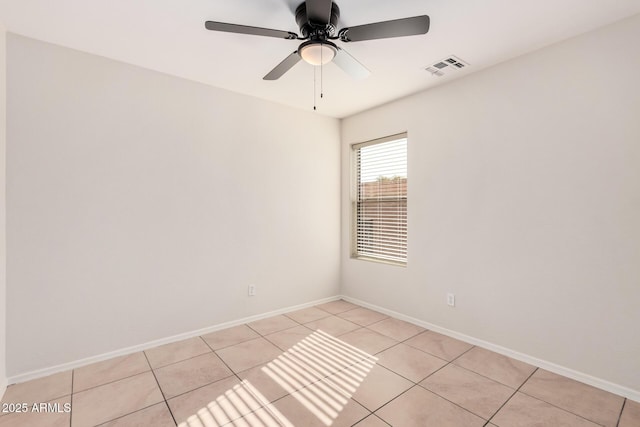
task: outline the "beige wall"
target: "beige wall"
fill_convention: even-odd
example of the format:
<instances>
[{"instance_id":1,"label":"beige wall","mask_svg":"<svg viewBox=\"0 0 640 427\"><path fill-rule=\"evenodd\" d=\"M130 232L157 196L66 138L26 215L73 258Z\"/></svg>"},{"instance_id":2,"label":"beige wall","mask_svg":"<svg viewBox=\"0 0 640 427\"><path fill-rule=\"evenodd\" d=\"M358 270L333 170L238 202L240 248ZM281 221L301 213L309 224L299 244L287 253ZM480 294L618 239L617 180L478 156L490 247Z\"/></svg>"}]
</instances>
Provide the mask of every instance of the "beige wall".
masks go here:
<instances>
[{"instance_id":1,"label":"beige wall","mask_svg":"<svg viewBox=\"0 0 640 427\"><path fill-rule=\"evenodd\" d=\"M640 15L425 92L343 120L342 131L342 292L348 296L619 385L640 392L640 187L640 49ZM349 144L408 131L409 172L409 231L408 266L404 268L349 259ZM446 306L447 292L456 294L456 308Z\"/></svg>"},{"instance_id":2,"label":"beige wall","mask_svg":"<svg viewBox=\"0 0 640 427\"><path fill-rule=\"evenodd\" d=\"M8 372L13 376L234 320L339 294L339 174L340 154L338 121L64 48L8 34L8 111L9 115L7 189L8 211ZM257 296L247 297L248 284L257 285Z\"/></svg>"},{"instance_id":3,"label":"beige wall","mask_svg":"<svg viewBox=\"0 0 640 427\"><path fill-rule=\"evenodd\" d=\"M3 394L6 386L6 274L6 195L5 191L6 185L6 103L6 33L4 27L0 21L0 397Z\"/></svg>"}]
</instances>

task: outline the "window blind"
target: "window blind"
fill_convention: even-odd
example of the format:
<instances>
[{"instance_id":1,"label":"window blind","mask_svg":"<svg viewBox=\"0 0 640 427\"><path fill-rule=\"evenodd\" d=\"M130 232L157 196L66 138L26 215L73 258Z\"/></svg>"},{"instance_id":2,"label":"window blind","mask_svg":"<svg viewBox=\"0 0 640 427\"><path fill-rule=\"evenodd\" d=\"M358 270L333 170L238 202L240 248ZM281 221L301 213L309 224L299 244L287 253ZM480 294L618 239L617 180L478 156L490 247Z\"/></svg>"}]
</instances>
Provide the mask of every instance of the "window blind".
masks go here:
<instances>
[{"instance_id":1,"label":"window blind","mask_svg":"<svg viewBox=\"0 0 640 427\"><path fill-rule=\"evenodd\" d=\"M407 257L407 139L405 135L354 145L356 184L354 206L354 256L401 263L406 263Z\"/></svg>"}]
</instances>

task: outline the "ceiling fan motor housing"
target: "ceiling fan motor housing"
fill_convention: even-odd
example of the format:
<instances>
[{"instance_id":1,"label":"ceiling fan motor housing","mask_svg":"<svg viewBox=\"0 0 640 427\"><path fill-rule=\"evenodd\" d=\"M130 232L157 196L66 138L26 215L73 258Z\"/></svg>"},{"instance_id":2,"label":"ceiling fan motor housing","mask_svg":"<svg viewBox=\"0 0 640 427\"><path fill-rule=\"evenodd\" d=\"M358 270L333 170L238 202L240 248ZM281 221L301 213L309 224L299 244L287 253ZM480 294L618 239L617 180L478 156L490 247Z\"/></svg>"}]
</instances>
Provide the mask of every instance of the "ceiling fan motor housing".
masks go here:
<instances>
[{"instance_id":1,"label":"ceiling fan motor housing","mask_svg":"<svg viewBox=\"0 0 640 427\"><path fill-rule=\"evenodd\" d=\"M310 21L307 15L306 1L298 6L295 12L296 21L300 29L303 38L309 38L312 40L326 40L326 38L335 36L338 20L340 15L340 11L338 5L332 2L330 18L328 23L318 23Z\"/></svg>"}]
</instances>

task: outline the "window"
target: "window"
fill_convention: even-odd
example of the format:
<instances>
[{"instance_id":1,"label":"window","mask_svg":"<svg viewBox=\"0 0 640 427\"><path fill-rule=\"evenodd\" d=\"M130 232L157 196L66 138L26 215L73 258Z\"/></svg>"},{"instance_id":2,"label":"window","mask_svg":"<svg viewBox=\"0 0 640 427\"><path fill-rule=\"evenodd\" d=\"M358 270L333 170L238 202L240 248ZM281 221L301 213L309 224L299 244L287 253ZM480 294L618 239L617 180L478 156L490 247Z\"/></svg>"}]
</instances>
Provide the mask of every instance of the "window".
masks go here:
<instances>
[{"instance_id":1,"label":"window","mask_svg":"<svg viewBox=\"0 0 640 427\"><path fill-rule=\"evenodd\" d=\"M352 195L353 217L352 257L383 261L406 265L407 255L407 140L406 133L352 146L354 163L354 186Z\"/></svg>"}]
</instances>

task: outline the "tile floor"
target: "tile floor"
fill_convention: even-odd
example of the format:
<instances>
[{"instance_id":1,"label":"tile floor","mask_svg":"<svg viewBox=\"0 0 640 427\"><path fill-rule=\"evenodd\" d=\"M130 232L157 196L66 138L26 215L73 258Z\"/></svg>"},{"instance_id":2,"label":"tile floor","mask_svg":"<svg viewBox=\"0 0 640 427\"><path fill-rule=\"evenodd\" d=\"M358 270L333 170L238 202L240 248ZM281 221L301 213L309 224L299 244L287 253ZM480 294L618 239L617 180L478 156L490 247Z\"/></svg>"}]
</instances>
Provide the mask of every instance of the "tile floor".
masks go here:
<instances>
[{"instance_id":1,"label":"tile floor","mask_svg":"<svg viewBox=\"0 0 640 427\"><path fill-rule=\"evenodd\" d=\"M333 302L281 315L90 365L9 387L4 397L3 408L9 408L11 403L47 403L41 412L0 414L0 426L48 427L123 426L154 426L206 427L222 425L252 427L263 426L356 426L360 427L407 426L465 427L482 426L581 426L640 427L640 404L492 352L343 301Z\"/></svg>"}]
</instances>

